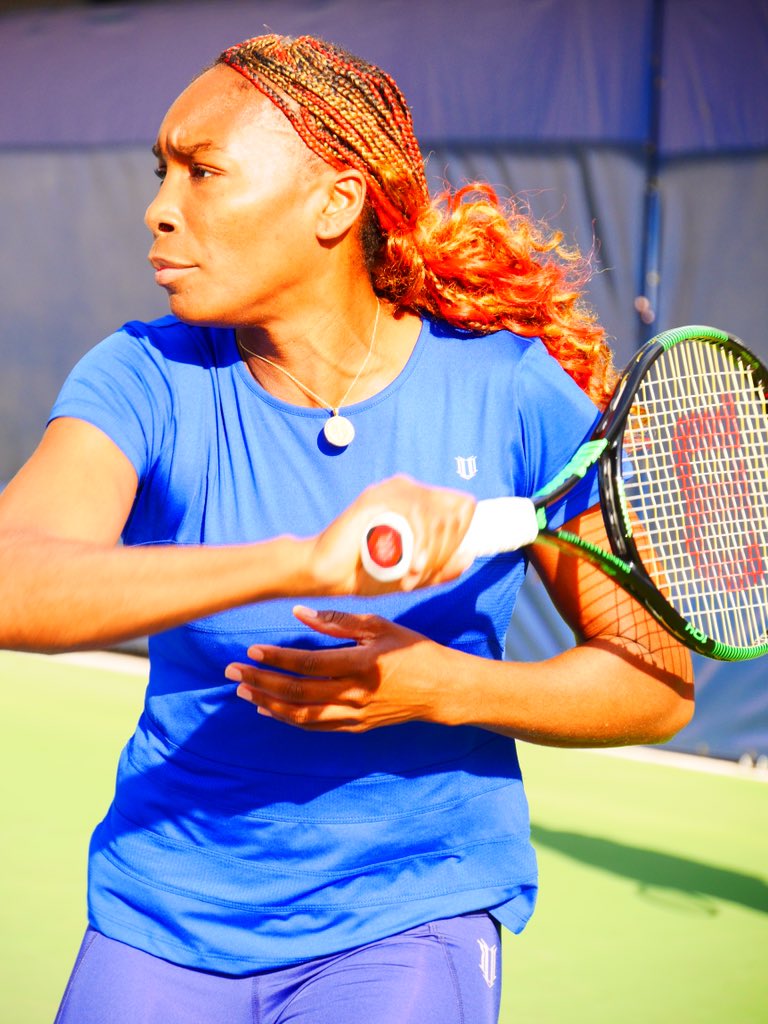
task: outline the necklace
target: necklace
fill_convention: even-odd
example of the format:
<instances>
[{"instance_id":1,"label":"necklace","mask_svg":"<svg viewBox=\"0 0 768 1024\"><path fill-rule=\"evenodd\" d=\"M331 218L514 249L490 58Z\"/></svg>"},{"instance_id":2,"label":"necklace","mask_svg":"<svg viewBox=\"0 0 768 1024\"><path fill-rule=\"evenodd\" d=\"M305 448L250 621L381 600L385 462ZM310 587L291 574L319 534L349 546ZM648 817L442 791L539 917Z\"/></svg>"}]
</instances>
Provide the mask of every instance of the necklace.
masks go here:
<instances>
[{"instance_id":1,"label":"necklace","mask_svg":"<svg viewBox=\"0 0 768 1024\"><path fill-rule=\"evenodd\" d=\"M270 365L282 373L306 394L313 399L323 408L327 408L331 415L323 427L323 433L327 441L336 448L346 448L355 437L355 428L347 417L340 415L340 409L344 405L367 365L372 354L379 320L380 304L377 299L377 308L368 351L360 368L338 404L334 405L324 400L278 363L245 347L236 332L236 340L241 350L247 354Z\"/></svg>"}]
</instances>

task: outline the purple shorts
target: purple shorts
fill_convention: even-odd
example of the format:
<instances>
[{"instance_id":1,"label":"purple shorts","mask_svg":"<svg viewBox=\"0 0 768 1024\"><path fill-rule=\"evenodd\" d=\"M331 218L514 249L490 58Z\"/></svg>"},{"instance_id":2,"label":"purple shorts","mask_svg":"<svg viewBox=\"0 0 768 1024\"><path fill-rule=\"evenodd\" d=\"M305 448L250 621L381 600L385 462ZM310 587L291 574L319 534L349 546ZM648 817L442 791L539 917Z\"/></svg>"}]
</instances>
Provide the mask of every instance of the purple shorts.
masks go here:
<instances>
[{"instance_id":1,"label":"purple shorts","mask_svg":"<svg viewBox=\"0 0 768 1024\"><path fill-rule=\"evenodd\" d=\"M432 922L353 950L241 978L182 967L106 937L92 929L87 930L54 1024L330 1024L497 1024L500 998L500 933L489 914L480 912Z\"/></svg>"}]
</instances>

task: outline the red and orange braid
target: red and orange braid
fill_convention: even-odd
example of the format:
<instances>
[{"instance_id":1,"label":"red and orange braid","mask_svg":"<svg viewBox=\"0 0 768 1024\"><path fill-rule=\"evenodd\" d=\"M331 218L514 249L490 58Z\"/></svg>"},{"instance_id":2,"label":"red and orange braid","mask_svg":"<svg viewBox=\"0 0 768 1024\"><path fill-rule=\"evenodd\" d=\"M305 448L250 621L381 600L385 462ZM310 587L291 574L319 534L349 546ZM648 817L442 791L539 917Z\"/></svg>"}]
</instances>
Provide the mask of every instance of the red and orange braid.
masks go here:
<instances>
[{"instance_id":1,"label":"red and orange braid","mask_svg":"<svg viewBox=\"0 0 768 1024\"><path fill-rule=\"evenodd\" d=\"M394 80L376 67L331 44L306 36L295 39L273 35L259 36L225 50L218 59L243 75L283 112L307 146L333 167L356 167L365 177L371 194L370 199L384 232L401 223L409 210L418 209L429 203L429 193L409 108Z\"/></svg>"},{"instance_id":2,"label":"red and orange braid","mask_svg":"<svg viewBox=\"0 0 768 1024\"><path fill-rule=\"evenodd\" d=\"M457 327L486 334L503 328L525 336L539 336L556 359L597 404L604 405L615 378L604 332L581 296L591 270L588 260L562 245L562 235L545 230L514 205L504 206L490 186L479 182L431 199L408 105L394 80L379 68L317 38L267 35L247 40L223 52L217 60L238 71L282 111L309 149L333 167L352 166L364 175L368 188L369 208L377 222L375 257L369 260L375 291L398 306L444 320Z\"/></svg>"}]
</instances>

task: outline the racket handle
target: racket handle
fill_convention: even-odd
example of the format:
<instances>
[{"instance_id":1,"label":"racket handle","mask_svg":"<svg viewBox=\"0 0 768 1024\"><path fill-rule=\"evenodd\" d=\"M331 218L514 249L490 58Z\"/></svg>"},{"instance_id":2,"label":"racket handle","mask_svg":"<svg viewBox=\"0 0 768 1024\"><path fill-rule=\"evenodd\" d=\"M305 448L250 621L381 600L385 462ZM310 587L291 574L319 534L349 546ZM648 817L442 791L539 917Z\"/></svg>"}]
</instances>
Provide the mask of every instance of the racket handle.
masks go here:
<instances>
[{"instance_id":1,"label":"racket handle","mask_svg":"<svg viewBox=\"0 0 768 1024\"><path fill-rule=\"evenodd\" d=\"M459 547L459 553L472 559L518 549L533 542L539 533L535 507L531 499L520 497L502 497L478 501L471 523ZM361 561L368 574L382 582L394 581L402 578L409 570L413 558L414 538L412 529L406 518L394 512L379 516L371 522L365 532L361 546Z\"/></svg>"}]
</instances>

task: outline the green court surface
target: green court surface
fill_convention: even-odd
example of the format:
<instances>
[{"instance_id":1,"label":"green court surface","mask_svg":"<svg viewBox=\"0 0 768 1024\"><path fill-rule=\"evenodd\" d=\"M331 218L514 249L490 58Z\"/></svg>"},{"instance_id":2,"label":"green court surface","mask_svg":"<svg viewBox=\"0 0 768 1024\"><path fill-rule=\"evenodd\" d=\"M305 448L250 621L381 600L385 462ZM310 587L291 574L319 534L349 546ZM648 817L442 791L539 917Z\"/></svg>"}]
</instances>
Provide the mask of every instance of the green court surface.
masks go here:
<instances>
[{"instance_id":1,"label":"green court surface","mask_svg":"<svg viewBox=\"0 0 768 1024\"><path fill-rule=\"evenodd\" d=\"M536 915L522 936L504 935L502 1024L768 1024L768 784L755 778L690 771L675 765L629 759L593 752L525 747L521 751L532 809L533 830L540 861L542 888ZM0 652L0 733L2 804L2 845L0 849L0 1021L4 1024L51 1024L84 924L85 859L89 832L109 802L117 754L130 733L141 699L143 677L110 668L85 666L62 659Z\"/></svg>"}]
</instances>

